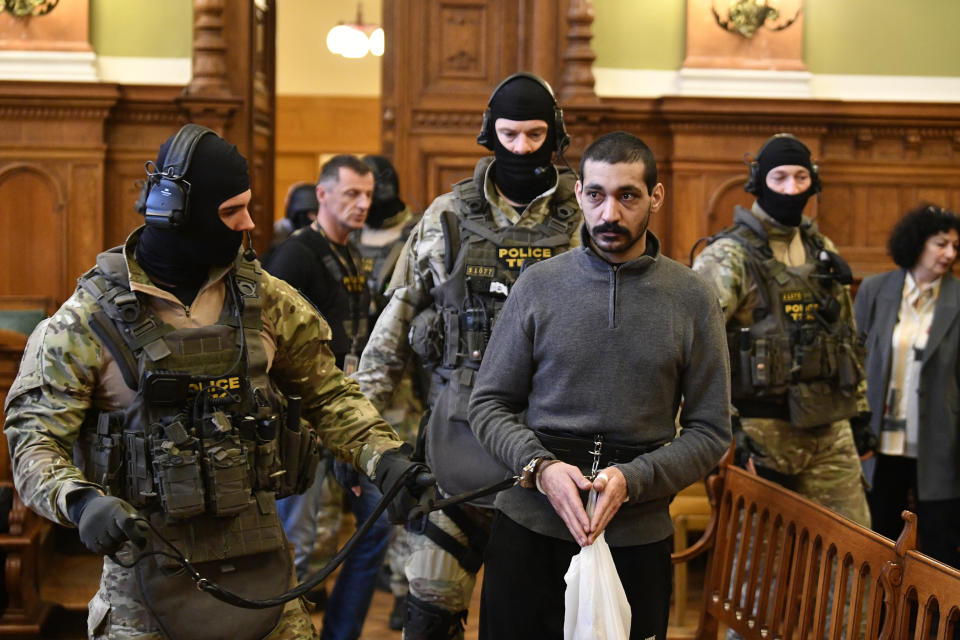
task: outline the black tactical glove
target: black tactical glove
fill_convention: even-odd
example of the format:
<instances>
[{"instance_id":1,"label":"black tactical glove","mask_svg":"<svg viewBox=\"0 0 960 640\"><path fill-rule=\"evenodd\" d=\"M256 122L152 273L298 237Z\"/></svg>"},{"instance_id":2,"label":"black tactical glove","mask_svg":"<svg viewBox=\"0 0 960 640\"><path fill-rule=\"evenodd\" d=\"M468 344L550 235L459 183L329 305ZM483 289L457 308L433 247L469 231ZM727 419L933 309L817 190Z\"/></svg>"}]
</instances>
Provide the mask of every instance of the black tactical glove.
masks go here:
<instances>
[{"instance_id":1,"label":"black tactical glove","mask_svg":"<svg viewBox=\"0 0 960 640\"><path fill-rule=\"evenodd\" d=\"M412 447L405 444L398 448L389 450L382 455L376 467L373 480L383 494L387 494L391 489L409 469L413 468L417 470L411 473L404 482L404 487L388 506L388 517L393 524L401 524L416 516L428 512L435 498L435 479L428 468L424 463L411 460Z\"/></svg>"},{"instance_id":2,"label":"black tactical glove","mask_svg":"<svg viewBox=\"0 0 960 640\"><path fill-rule=\"evenodd\" d=\"M134 519L138 514L134 507L117 497L103 495L93 492L82 496L70 505L69 514L77 525L81 541L92 552L101 555L110 555L118 551L128 539L142 549L146 545L145 530L147 525Z\"/></svg>"},{"instance_id":3,"label":"black tactical glove","mask_svg":"<svg viewBox=\"0 0 960 640\"><path fill-rule=\"evenodd\" d=\"M742 427L740 419L738 415L731 415L732 434L734 443L734 465L746 469L749 460L760 452L754 440L749 437Z\"/></svg>"},{"instance_id":4,"label":"black tactical glove","mask_svg":"<svg viewBox=\"0 0 960 640\"><path fill-rule=\"evenodd\" d=\"M332 465L334 477L343 489L351 490L355 487L359 486L359 473L351 464L335 459Z\"/></svg>"},{"instance_id":5,"label":"black tactical glove","mask_svg":"<svg viewBox=\"0 0 960 640\"><path fill-rule=\"evenodd\" d=\"M877 436L870 426L870 421L872 414L869 412L862 412L858 415L849 419L854 440L858 455L862 457L870 452L875 452L879 444Z\"/></svg>"}]
</instances>

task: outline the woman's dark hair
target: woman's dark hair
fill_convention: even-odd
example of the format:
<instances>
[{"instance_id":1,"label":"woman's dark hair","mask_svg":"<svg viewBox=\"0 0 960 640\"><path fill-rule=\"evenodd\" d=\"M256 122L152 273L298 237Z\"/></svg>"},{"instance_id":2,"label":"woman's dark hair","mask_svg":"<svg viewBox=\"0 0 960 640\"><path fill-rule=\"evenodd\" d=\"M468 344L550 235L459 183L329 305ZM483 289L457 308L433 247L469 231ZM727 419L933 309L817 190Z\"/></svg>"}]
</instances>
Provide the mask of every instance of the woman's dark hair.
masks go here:
<instances>
[{"instance_id":1,"label":"woman's dark hair","mask_svg":"<svg viewBox=\"0 0 960 640\"><path fill-rule=\"evenodd\" d=\"M896 264L905 269L912 269L919 259L928 238L940 232L955 230L960 234L960 218L953 212L935 205L923 204L906 213L894 227L891 233L888 243L888 250L889 254Z\"/></svg>"}]
</instances>

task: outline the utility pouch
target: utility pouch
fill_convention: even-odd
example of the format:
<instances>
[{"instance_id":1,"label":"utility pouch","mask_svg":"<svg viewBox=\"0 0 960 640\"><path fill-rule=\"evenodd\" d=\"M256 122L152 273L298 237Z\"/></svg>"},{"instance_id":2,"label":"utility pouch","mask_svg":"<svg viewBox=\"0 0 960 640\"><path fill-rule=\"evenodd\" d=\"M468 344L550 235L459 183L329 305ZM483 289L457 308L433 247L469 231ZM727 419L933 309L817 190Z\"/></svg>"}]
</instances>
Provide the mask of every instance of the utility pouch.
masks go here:
<instances>
[{"instance_id":1,"label":"utility pouch","mask_svg":"<svg viewBox=\"0 0 960 640\"><path fill-rule=\"evenodd\" d=\"M157 480L161 502L164 511L173 518L184 519L204 513L204 489L196 453L192 451L180 450L175 447L172 442L166 441L160 447L161 453L156 454L153 461L154 475Z\"/></svg>"},{"instance_id":2,"label":"utility pouch","mask_svg":"<svg viewBox=\"0 0 960 640\"><path fill-rule=\"evenodd\" d=\"M434 306L429 306L415 316L411 322L408 334L408 340L412 350L423 364L430 365L435 365L440 363L443 354L442 347L443 341L441 319Z\"/></svg>"},{"instance_id":3,"label":"utility pouch","mask_svg":"<svg viewBox=\"0 0 960 640\"><path fill-rule=\"evenodd\" d=\"M754 342L754 352L750 364L751 377L753 386L756 387L765 388L770 385L770 353L768 348L769 344L767 340L763 339L759 339Z\"/></svg>"},{"instance_id":4,"label":"utility pouch","mask_svg":"<svg viewBox=\"0 0 960 640\"><path fill-rule=\"evenodd\" d=\"M125 432L123 436L126 465L126 499L134 506L139 508L147 505L150 500L156 496L147 447L147 441L142 433L134 432Z\"/></svg>"},{"instance_id":5,"label":"utility pouch","mask_svg":"<svg viewBox=\"0 0 960 640\"><path fill-rule=\"evenodd\" d=\"M802 382L790 385L787 398L791 425L799 429L805 429L827 425L833 422L849 418L858 414L856 398L854 394L836 389L828 382L820 381L806 383Z\"/></svg>"},{"instance_id":6,"label":"utility pouch","mask_svg":"<svg viewBox=\"0 0 960 640\"><path fill-rule=\"evenodd\" d=\"M300 468L301 430L293 431L287 428L282 428L279 440L279 445L282 474L279 476L280 486L278 490L278 497L284 497L294 494L298 481L297 476Z\"/></svg>"},{"instance_id":7,"label":"utility pouch","mask_svg":"<svg viewBox=\"0 0 960 640\"><path fill-rule=\"evenodd\" d=\"M299 473L294 491L299 494L304 492L310 487L316 476L318 466L322 458L322 451L314 434L308 423L303 421L301 425L300 444L301 444Z\"/></svg>"},{"instance_id":8,"label":"utility pouch","mask_svg":"<svg viewBox=\"0 0 960 640\"><path fill-rule=\"evenodd\" d=\"M436 478L438 486L447 494L454 495L470 491L496 483L511 475L510 470L491 457L478 441L467 422L467 411L476 373L473 368L459 368L453 372L449 381L439 394L426 426L425 445L426 461ZM495 494L475 499L470 504L483 507L493 506Z\"/></svg>"},{"instance_id":9,"label":"utility pouch","mask_svg":"<svg viewBox=\"0 0 960 640\"><path fill-rule=\"evenodd\" d=\"M795 344L793 350L792 368L794 380L803 381L817 380L823 378L824 372L823 359L824 345L820 335L813 337L808 344Z\"/></svg>"},{"instance_id":10,"label":"utility pouch","mask_svg":"<svg viewBox=\"0 0 960 640\"><path fill-rule=\"evenodd\" d=\"M277 473L281 470L281 466L277 438L278 425L276 419L266 419L256 426L256 443L254 449L254 460L252 465L253 473L253 484L255 489L274 491L278 488L279 484Z\"/></svg>"},{"instance_id":11,"label":"utility pouch","mask_svg":"<svg viewBox=\"0 0 960 640\"><path fill-rule=\"evenodd\" d=\"M457 366L459 352L460 340L460 324L459 313L456 308L444 308L442 311L442 323L444 334L444 348L441 365L445 367L450 368Z\"/></svg>"},{"instance_id":12,"label":"utility pouch","mask_svg":"<svg viewBox=\"0 0 960 640\"><path fill-rule=\"evenodd\" d=\"M84 471L90 480L104 487L110 495L121 495L123 481L125 481L123 437L124 411L101 412L98 417L96 432L93 438L91 450L87 458L87 467Z\"/></svg>"},{"instance_id":13,"label":"utility pouch","mask_svg":"<svg viewBox=\"0 0 960 640\"><path fill-rule=\"evenodd\" d=\"M837 370L838 386L842 389L854 389L863 378L864 374L862 364L864 362L863 347L859 344L851 344L847 342L843 342L838 345L837 354Z\"/></svg>"},{"instance_id":14,"label":"utility pouch","mask_svg":"<svg viewBox=\"0 0 960 640\"><path fill-rule=\"evenodd\" d=\"M249 478L246 449L237 436L230 436L215 443L204 444L204 460L206 488L209 504L209 513L216 516L224 516L233 515L246 509L249 505L252 493Z\"/></svg>"},{"instance_id":15,"label":"utility pouch","mask_svg":"<svg viewBox=\"0 0 960 640\"><path fill-rule=\"evenodd\" d=\"M292 573L291 555L287 549L274 498L268 492L257 492L244 511L235 516L221 518L203 517L185 521L172 521L161 513L150 515L151 522L162 535L180 549L202 575L210 577L223 587L248 598L263 599L277 595L289 587ZM264 638L276 627L283 609L281 605L267 609L241 609L204 595L197 595L193 581L174 559L159 555L152 555L137 563L135 570L142 600L160 623L169 638L213 639L224 638Z\"/></svg>"}]
</instances>

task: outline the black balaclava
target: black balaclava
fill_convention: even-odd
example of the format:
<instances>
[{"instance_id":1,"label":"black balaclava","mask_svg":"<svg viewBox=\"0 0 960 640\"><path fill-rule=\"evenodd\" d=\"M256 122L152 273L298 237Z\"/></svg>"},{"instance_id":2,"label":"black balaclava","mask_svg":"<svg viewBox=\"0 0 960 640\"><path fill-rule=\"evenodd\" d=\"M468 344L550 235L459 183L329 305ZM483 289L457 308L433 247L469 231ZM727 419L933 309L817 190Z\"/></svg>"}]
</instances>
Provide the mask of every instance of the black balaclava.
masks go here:
<instances>
[{"instance_id":1,"label":"black balaclava","mask_svg":"<svg viewBox=\"0 0 960 640\"><path fill-rule=\"evenodd\" d=\"M399 198L399 180L396 170L386 157L378 155L366 155L362 159L372 170L375 180L375 185L371 204L365 221L366 225L372 228L380 228L384 222L404 209L406 204Z\"/></svg>"},{"instance_id":2,"label":"black balaclava","mask_svg":"<svg viewBox=\"0 0 960 640\"><path fill-rule=\"evenodd\" d=\"M763 149L757 160L759 168L759 180L757 202L766 213L782 224L796 227L801 223L803 210L808 200L816 191L816 177L813 172L809 150L798 140L790 135L771 139ZM811 186L805 192L792 195L780 194L768 188L766 184L767 173L776 167L784 165L798 165L807 168L811 175Z\"/></svg>"},{"instance_id":3,"label":"black balaclava","mask_svg":"<svg viewBox=\"0 0 960 640\"><path fill-rule=\"evenodd\" d=\"M187 219L183 226L176 229L162 229L148 224L140 237L136 251L136 260L155 283L172 292L186 304L190 304L207 277L210 268L227 266L235 259L242 240L242 232L229 229L219 217L219 206L225 201L248 190L250 185L247 163L235 146L218 136L209 133L202 136L197 144L184 179L190 184ZM156 165L162 167L173 137L172 135L159 149Z\"/></svg>"},{"instance_id":4,"label":"black balaclava","mask_svg":"<svg viewBox=\"0 0 960 640\"><path fill-rule=\"evenodd\" d=\"M501 87L491 99L489 106L490 112L490 135L496 160L494 181L502 193L513 202L525 205L555 184L557 174L550 160L555 149L556 135L554 120L555 100L542 85L531 78L520 76ZM516 155L502 146L496 134L496 121L499 117L517 121L542 120L548 124L547 136L540 148L530 154Z\"/></svg>"},{"instance_id":5,"label":"black balaclava","mask_svg":"<svg viewBox=\"0 0 960 640\"><path fill-rule=\"evenodd\" d=\"M285 216L291 223L294 230L309 225L312 221L308 214L317 214L319 207L315 186L307 183L294 187L290 194L287 204Z\"/></svg>"}]
</instances>

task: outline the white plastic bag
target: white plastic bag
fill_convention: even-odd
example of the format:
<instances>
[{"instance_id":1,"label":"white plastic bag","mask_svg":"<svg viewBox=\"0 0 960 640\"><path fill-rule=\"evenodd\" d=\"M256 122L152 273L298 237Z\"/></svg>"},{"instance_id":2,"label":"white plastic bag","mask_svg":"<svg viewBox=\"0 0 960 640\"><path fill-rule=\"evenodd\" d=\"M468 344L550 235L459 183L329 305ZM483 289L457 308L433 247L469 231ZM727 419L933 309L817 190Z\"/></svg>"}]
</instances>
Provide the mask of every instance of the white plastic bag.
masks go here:
<instances>
[{"instance_id":1,"label":"white plastic bag","mask_svg":"<svg viewBox=\"0 0 960 640\"><path fill-rule=\"evenodd\" d=\"M603 532L593 544L582 548L578 555L573 557L565 577L566 586L565 597L564 640L628 640L631 623L631 609ZM596 497L595 491L591 489L588 505L588 514L592 515Z\"/></svg>"}]
</instances>

